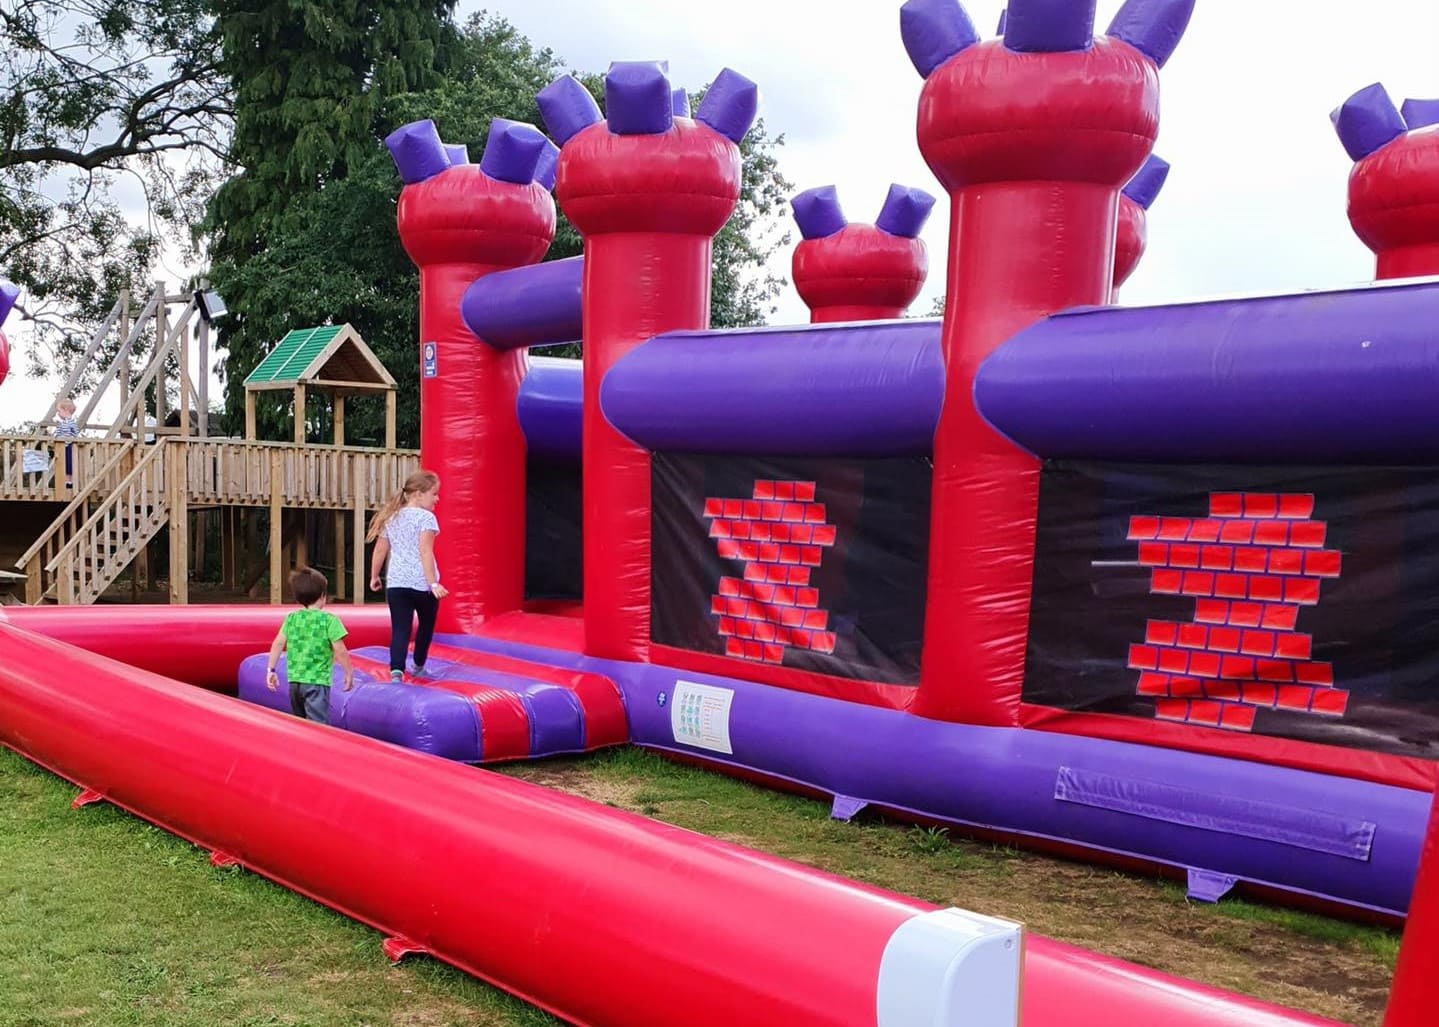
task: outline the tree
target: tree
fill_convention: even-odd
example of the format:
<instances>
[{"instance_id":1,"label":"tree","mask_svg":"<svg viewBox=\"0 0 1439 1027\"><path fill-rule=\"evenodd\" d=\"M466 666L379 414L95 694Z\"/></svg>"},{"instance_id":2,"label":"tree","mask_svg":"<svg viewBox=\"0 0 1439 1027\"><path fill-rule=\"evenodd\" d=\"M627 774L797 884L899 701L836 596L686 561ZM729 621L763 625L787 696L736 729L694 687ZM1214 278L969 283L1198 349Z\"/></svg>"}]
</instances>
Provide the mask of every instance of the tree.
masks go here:
<instances>
[{"instance_id":1,"label":"tree","mask_svg":"<svg viewBox=\"0 0 1439 1027\"><path fill-rule=\"evenodd\" d=\"M214 25L203 0L5 0L0 3L0 269L28 292L26 312L58 367L78 354L86 330L108 312L121 288L144 291L167 234L184 242L223 157L231 110L226 86L216 67Z\"/></svg>"},{"instance_id":2,"label":"tree","mask_svg":"<svg viewBox=\"0 0 1439 1027\"><path fill-rule=\"evenodd\" d=\"M206 219L213 285L225 296L232 315L221 325L218 343L229 354L222 368L227 378L227 427L234 432L243 397L239 384L270 346L291 327L345 320L346 310L393 286L360 242L377 230L393 234L393 210L372 213L373 222L355 221L353 206L373 199L350 183L376 162L376 127L388 97L433 86L455 33L448 16L454 0L377 0L364 4L326 0L213 0L222 44L221 68L235 90L235 129L229 153L237 171L212 197ZM304 239L309 225L324 233L343 229L352 251L327 264ZM358 316L355 324L368 339L376 327Z\"/></svg>"},{"instance_id":3,"label":"tree","mask_svg":"<svg viewBox=\"0 0 1439 1027\"><path fill-rule=\"evenodd\" d=\"M418 275L401 247L395 227L395 207L401 184L381 140L392 128L420 118L434 118L445 141L466 144L477 161L494 116L540 123L534 96L562 70L554 54L535 45L503 20L482 14L471 17L442 52L442 78L433 88L386 96L362 152L349 161L344 177L332 177L307 196L298 196L272 224L265 247L244 264L214 275L233 310L242 310L244 332L226 331L227 421L232 430L242 422L243 394L238 385L282 333L299 325L350 322L362 334L399 383L399 442L417 446L419 386L415 342L418 337ZM715 326L758 324L772 309L781 281L762 272L767 259L789 238L774 227L790 187L779 172L775 152L783 140L768 136L761 122L746 139L744 191L737 212L716 240L713 315ZM580 237L563 217L547 260L581 253ZM358 410L346 420L352 438L375 438L379 431L378 411ZM283 432L282 412L261 413L269 432ZM601 77L580 76L597 97L602 91Z\"/></svg>"}]
</instances>

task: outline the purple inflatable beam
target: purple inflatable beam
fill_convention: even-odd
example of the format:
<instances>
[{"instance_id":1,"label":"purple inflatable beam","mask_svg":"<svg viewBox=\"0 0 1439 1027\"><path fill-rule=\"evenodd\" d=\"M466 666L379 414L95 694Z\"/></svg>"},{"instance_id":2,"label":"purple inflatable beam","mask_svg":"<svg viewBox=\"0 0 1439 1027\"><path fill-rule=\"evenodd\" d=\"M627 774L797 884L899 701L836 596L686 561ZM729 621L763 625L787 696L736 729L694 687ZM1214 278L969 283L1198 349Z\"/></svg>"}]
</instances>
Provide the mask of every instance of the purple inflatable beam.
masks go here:
<instances>
[{"instance_id":1,"label":"purple inflatable beam","mask_svg":"<svg viewBox=\"0 0 1439 1027\"><path fill-rule=\"evenodd\" d=\"M1408 129L1413 130L1439 124L1439 99L1406 99L1403 103L1401 112Z\"/></svg>"},{"instance_id":2,"label":"purple inflatable beam","mask_svg":"<svg viewBox=\"0 0 1439 1027\"><path fill-rule=\"evenodd\" d=\"M935 198L924 190L893 184L890 188L885 202L876 223L877 228L896 237L913 239L917 238L927 222L935 203Z\"/></svg>"},{"instance_id":3,"label":"purple inflatable beam","mask_svg":"<svg viewBox=\"0 0 1439 1027\"><path fill-rule=\"evenodd\" d=\"M1151 155L1140 169L1125 186L1122 191L1125 196L1146 210L1150 208L1165 184L1170 171L1170 165L1161 158Z\"/></svg>"},{"instance_id":4,"label":"purple inflatable beam","mask_svg":"<svg viewBox=\"0 0 1439 1027\"><path fill-rule=\"evenodd\" d=\"M1356 92L1330 115L1341 141L1350 157L1356 161L1362 160L1407 131L1407 124L1382 84L1375 83Z\"/></svg>"},{"instance_id":5,"label":"purple inflatable beam","mask_svg":"<svg viewBox=\"0 0 1439 1027\"><path fill-rule=\"evenodd\" d=\"M613 426L633 441L652 450L788 456L888 456L929 454L944 391L938 323L916 320L855 325L749 329L723 332L680 332L660 336L635 348L612 368L601 387L601 410Z\"/></svg>"},{"instance_id":6,"label":"purple inflatable beam","mask_svg":"<svg viewBox=\"0 0 1439 1027\"><path fill-rule=\"evenodd\" d=\"M448 169L453 164L445 145L441 140L434 122L428 118L402 126L390 134L385 141L403 181L407 185L422 182Z\"/></svg>"},{"instance_id":7,"label":"purple inflatable beam","mask_svg":"<svg viewBox=\"0 0 1439 1027\"><path fill-rule=\"evenodd\" d=\"M1092 46L1096 0L1012 0L1007 12L1005 29L1003 35L1005 46L1015 52L1064 52L1084 50Z\"/></svg>"},{"instance_id":8,"label":"purple inflatable beam","mask_svg":"<svg viewBox=\"0 0 1439 1027\"><path fill-rule=\"evenodd\" d=\"M491 124L484 153L480 162L481 170L492 179L523 185L527 185L535 181L540 162L549 142L539 130L527 124L496 117Z\"/></svg>"},{"instance_id":9,"label":"purple inflatable beam","mask_svg":"<svg viewBox=\"0 0 1439 1027\"><path fill-rule=\"evenodd\" d=\"M7 279L0 277L0 326L2 326L17 302L20 292L20 288Z\"/></svg>"},{"instance_id":10,"label":"purple inflatable beam","mask_svg":"<svg viewBox=\"0 0 1439 1027\"><path fill-rule=\"evenodd\" d=\"M617 62L612 64L605 78L605 107L610 131L620 135L655 135L667 132L673 124L673 97L670 82L663 66L658 62Z\"/></svg>"},{"instance_id":11,"label":"purple inflatable beam","mask_svg":"<svg viewBox=\"0 0 1439 1027\"><path fill-rule=\"evenodd\" d=\"M989 423L1022 447L1042 457L1147 462L1264 464L1432 464L1439 456L1439 337L1433 332L1433 312L1439 304L1439 283L1416 284L1153 308L1117 308L1070 312L1037 323L1000 346L980 367L974 387L975 404Z\"/></svg>"},{"instance_id":12,"label":"purple inflatable beam","mask_svg":"<svg viewBox=\"0 0 1439 1027\"><path fill-rule=\"evenodd\" d=\"M925 78L956 54L979 42L980 38L969 16L958 0L907 0L900 9L901 36L907 53L919 74Z\"/></svg>"},{"instance_id":13,"label":"purple inflatable beam","mask_svg":"<svg viewBox=\"0 0 1439 1027\"><path fill-rule=\"evenodd\" d=\"M525 347L565 343L581 339L581 287L583 271L583 257L574 257L494 273L481 278L468 288L461 302L461 316L472 332L490 346L502 351Z\"/></svg>"},{"instance_id":14,"label":"purple inflatable beam","mask_svg":"<svg viewBox=\"0 0 1439 1027\"><path fill-rule=\"evenodd\" d=\"M690 102L687 90L675 87L672 91L672 112L674 117L690 118L691 114Z\"/></svg>"},{"instance_id":15,"label":"purple inflatable beam","mask_svg":"<svg viewBox=\"0 0 1439 1027\"><path fill-rule=\"evenodd\" d=\"M755 83L738 72L725 67L719 74L709 88L695 115L696 119L737 144L741 142L755 122L758 114L759 90Z\"/></svg>"},{"instance_id":16,"label":"purple inflatable beam","mask_svg":"<svg viewBox=\"0 0 1439 1027\"><path fill-rule=\"evenodd\" d=\"M537 94L537 104L550 135L559 146L563 146L575 134L603 120L598 104L582 83L572 76L566 75L557 79Z\"/></svg>"},{"instance_id":17,"label":"purple inflatable beam","mask_svg":"<svg viewBox=\"0 0 1439 1027\"><path fill-rule=\"evenodd\" d=\"M1189 24L1195 5L1195 0L1127 0L1110 24L1107 35L1125 42L1146 55L1162 68L1178 46Z\"/></svg>"},{"instance_id":18,"label":"purple inflatable beam","mask_svg":"<svg viewBox=\"0 0 1439 1027\"><path fill-rule=\"evenodd\" d=\"M520 423L526 438L529 455L557 461L580 462L582 449L583 371L581 361L531 356L529 371L521 384L517 406Z\"/></svg>"},{"instance_id":19,"label":"purple inflatable beam","mask_svg":"<svg viewBox=\"0 0 1439 1027\"><path fill-rule=\"evenodd\" d=\"M819 239L834 235L846 227L848 223L843 213L835 186L829 185L807 190L795 196L790 202L795 219L805 240Z\"/></svg>"},{"instance_id":20,"label":"purple inflatable beam","mask_svg":"<svg viewBox=\"0 0 1439 1027\"><path fill-rule=\"evenodd\" d=\"M452 166L464 165L469 163L469 158L468 147L463 144L445 144L445 149Z\"/></svg>"}]
</instances>

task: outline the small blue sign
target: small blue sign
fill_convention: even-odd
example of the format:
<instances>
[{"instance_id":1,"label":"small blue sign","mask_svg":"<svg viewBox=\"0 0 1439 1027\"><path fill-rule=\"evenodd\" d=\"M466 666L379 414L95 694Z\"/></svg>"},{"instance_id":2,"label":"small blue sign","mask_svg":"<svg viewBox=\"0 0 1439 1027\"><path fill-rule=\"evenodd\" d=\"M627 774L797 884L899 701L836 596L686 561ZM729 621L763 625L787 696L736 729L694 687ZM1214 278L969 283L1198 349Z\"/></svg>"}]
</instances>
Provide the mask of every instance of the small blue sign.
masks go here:
<instances>
[{"instance_id":1,"label":"small blue sign","mask_svg":"<svg viewBox=\"0 0 1439 1027\"><path fill-rule=\"evenodd\" d=\"M437 344L433 342L427 342L423 344L422 374L424 378L435 378L438 374Z\"/></svg>"}]
</instances>

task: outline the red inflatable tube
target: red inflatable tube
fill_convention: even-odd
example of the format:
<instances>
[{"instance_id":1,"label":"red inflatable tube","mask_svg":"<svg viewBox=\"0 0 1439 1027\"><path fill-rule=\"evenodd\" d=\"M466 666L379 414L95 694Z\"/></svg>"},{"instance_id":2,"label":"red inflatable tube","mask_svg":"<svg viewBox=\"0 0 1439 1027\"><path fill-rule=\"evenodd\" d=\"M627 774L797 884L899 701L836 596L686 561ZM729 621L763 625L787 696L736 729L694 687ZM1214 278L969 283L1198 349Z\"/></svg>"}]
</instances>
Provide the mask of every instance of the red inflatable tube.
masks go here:
<instances>
[{"instance_id":1,"label":"red inflatable tube","mask_svg":"<svg viewBox=\"0 0 1439 1027\"><path fill-rule=\"evenodd\" d=\"M382 931L393 949L426 951L572 1022L597 1027L892 1027L877 1017L881 957L898 929L933 907L589 802L236 702L0 624L0 742L129 811ZM1024 972L1023 1027L1107 1027L1127 1023L1190 1027L1293 1027L1325 1023L1032 936Z\"/></svg>"},{"instance_id":2,"label":"red inflatable tube","mask_svg":"<svg viewBox=\"0 0 1439 1027\"><path fill-rule=\"evenodd\" d=\"M436 556L443 580L453 595L440 605L440 630L473 631L483 619L520 609L523 600L525 523L524 504L526 447L517 412L518 390L526 369L524 350L501 352L479 343L461 319L461 301L467 288L488 273L537 262L548 249L557 223L553 200L539 183L521 185L489 178L478 165L463 164L403 188L398 207L398 226L403 245L420 271L421 447L423 464L441 476L440 533L436 541Z\"/></svg>"},{"instance_id":3,"label":"red inflatable tube","mask_svg":"<svg viewBox=\"0 0 1439 1027\"><path fill-rule=\"evenodd\" d=\"M946 368L946 397L935 438L930 558L921 680L911 711L922 716L985 725L1017 724L1025 653L1038 494L1038 461L993 431L973 406L974 373L993 349L1026 325L1063 308L1105 303L1111 290L1119 190L1146 158L1158 130L1158 75L1154 63L1125 43L1101 37L1088 50L1048 54L1014 53L1000 41L982 42L955 55L929 75L920 98L918 136L922 153L951 195L951 252L942 345Z\"/></svg>"},{"instance_id":4,"label":"red inflatable tube","mask_svg":"<svg viewBox=\"0 0 1439 1027\"><path fill-rule=\"evenodd\" d=\"M1439 1009L1439 800L1432 810L1391 990L1383 1027L1432 1027Z\"/></svg>"},{"instance_id":5,"label":"red inflatable tube","mask_svg":"<svg viewBox=\"0 0 1439 1027\"><path fill-rule=\"evenodd\" d=\"M559 161L557 192L562 208L585 239L582 319L584 344L583 463L584 606L586 653L610 659L644 660L649 646L650 584L650 461L648 452L621 436L602 415L599 392L605 374L624 355L644 341L667 331L708 328L712 239L730 215L740 193L739 147L704 124L677 117L669 130L659 134L616 135L605 122L593 124L566 142Z\"/></svg>"},{"instance_id":6,"label":"red inflatable tube","mask_svg":"<svg viewBox=\"0 0 1439 1027\"><path fill-rule=\"evenodd\" d=\"M245 659L269 648L289 607L194 605L180 607L107 605L79 607L9 607L0 609L0 624L5 623L144 670L215 691L235 693L240 664ZM389 644L390 624L385 605L331 606L350 632L346 640L349 648Z\"/></svg>"},{"instance_id":7,"label":"red inflatable tube","mask_svg":"<svg viewBox=\"0 0 1439 1027\"><path fill-rule=\"evenodd\" d=\"M7 340L3 333L0 333L0 384L3 384L8 374L9 368L9 345Z\"/></svg>"},{"instance_id":8,"label":"red inflatable tube","mask_svg":"<svg viewBox=\"0 0 1439 1027\"><path fill-rule=\"evenodd\" d=\"M1147 211L1143 206L1126 196L1120 195L1119 202L1114 269L1111 299L1132 275L1143 255L1147 245Z\"/></svg>"}]
</instances>

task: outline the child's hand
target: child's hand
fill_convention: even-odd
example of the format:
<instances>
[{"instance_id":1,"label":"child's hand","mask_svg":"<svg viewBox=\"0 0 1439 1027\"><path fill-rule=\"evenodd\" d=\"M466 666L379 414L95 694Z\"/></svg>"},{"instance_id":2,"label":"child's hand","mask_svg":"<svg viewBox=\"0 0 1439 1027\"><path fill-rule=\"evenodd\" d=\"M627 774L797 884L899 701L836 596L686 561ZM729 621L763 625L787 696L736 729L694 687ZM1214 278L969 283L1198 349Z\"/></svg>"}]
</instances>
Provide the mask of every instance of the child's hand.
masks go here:
<instances>
[{"instance_id":1,"label":"child's hand","mask_svg":"<svg viewBox=\"0 0 1439 1027\"><path fill-rule=\"evenodd\" d=\"M354 684L353 671L347 671L344 676L344 680L343 687L344 691L348 692L352 690Z\"/></svg>"},{"instance_id":2,"label":"child's hand","mask_svg":"<svg viewBox=\"0 0 1439 1027\"><path fill-rule=\"evenodd\" d=\"M447 588L441 584L437 583L430 589L436 599L442 599L448 596L449 592Z\"/></svg>"},{"instance_id":3,"label":"child's hand","mask_svg":"<svg viewBox=\"0 0 1439 1027\"><path fill-rule=\"evenodd\" d=\"M383 591L383 583L380 574L372 574L369 585L371 591L380 592L378 591Z\"/></svg>"},{"instance_id":4,"label":"child's hand","mask_svg":"<svg viewBox=\"0 0 1439 1027\"><path fill-rule=\"evenodd\" d=\"M267 686L269 690L273 692L278 690L278 675L276 670L272 668L267 670Z\"/></svg>"}]
</instances>

